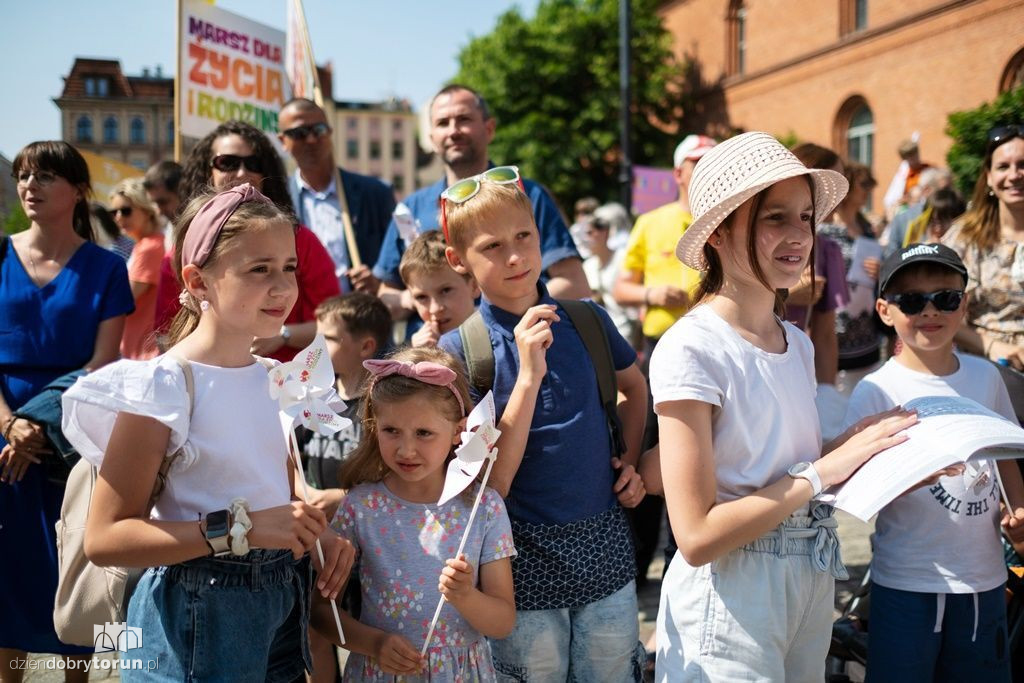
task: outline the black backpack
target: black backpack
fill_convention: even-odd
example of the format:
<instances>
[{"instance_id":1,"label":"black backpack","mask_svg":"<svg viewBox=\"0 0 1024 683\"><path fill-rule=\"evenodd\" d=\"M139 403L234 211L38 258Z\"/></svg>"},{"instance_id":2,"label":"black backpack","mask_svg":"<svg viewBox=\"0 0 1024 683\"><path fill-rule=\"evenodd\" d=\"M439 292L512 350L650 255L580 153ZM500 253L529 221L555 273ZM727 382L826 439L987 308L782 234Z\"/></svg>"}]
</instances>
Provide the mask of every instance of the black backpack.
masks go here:
<instances>
[{"instance_id":1,"label":"black backpack","mask_svg":"<svg viewBox=\"0 0 1024 683\"><path fill-rule=\"evenodd\" d=\"M598 382L600 398L605 414L612 443L613 455L619 456L626 451L621 422L617 412L617 388L616 373L607 334L594 304L578 300L558 299L557 303L563 308L580 336L591 359ZM481 397L493 388L495 374L495 360L488 331L480 312L476 310L459 328L470 384Z\"/></svg>"}]
</instances>

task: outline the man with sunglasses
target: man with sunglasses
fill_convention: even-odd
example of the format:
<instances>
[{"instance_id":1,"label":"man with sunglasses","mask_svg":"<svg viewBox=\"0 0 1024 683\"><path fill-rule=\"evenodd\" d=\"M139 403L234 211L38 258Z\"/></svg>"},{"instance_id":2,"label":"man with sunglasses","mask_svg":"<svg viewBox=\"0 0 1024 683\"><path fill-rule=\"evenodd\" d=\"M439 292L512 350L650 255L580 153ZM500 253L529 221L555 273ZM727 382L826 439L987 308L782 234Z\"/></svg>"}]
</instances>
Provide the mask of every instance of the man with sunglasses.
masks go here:
<instances>
[{"instance_id":1,"label":"man with sunglasses","mask_svg":"<svg viewBox=\"0 0 1024 683\"><path fill-rule=\"evenodd\" d=\"M880 681L931 680L1010 680L1004 589L1006 572L999 532L1000 521L1017 548L1024 539L1024 483L1014 460L972 462L962 471L946 470L892 501L877 515L873 547L868 676ZM940 244L915 244L895 252L882 264L876 309L884 323L894 328L902 343L902 350L855 386L844 421L849 425L922 396L964 396L1016 423L1013 405L996 366L984 359L955 351L953 340L966 315L967 269L954 250ZM1000 512L999 478L1013 510Z\"/></svg>"},{"instance_id":2,"label":"man with sunglasses","mask_svg":"<svg viewBox=\"0 0 1024 683\"><path fill-rule=\"evenodd\" d=\"M464 85L448 85L435 95L430 106L430 136L433 147L445 165L445 176L437 182L410 195L403 201L391 222L373 272L385 285L381 294L395 317L405 317L413 311L411 302L401 296L403 287L399 273L401 255L417 235L427 231L439 229L439 204L442 191L460 180L481 174L493 165L489 160L487 148L494 135L496 124L482 96ZM540 184L524 178L521 183L533 206L535 220L540 232L542 261L547 287L553 297L582 298L590 295L581 260L567 227L553 200ZM420 326L417 321L409 323L411 328Z\"/></svg>"},{"instance_id":3,"label":"man with sunglasses","mask_svg":"<svg viewBox=\"0 0 1024 683\"><path fill-rule=\"evenodd\" d=\"M380 283L373 276L368 265L376 262L395 204L394 196L390 187L377 179L338 168L343 192L339 195L335 184L332 131L323 110L312 101L304 98L295 98L284 104L279 116L279 140L295 160L298 168L289 180L288 187L299 222L307 226L316 234L332 257L342 291L358 290L376 294ZM346 203L360 259L363 265L353 269L353 260L346 241L342 213Z\"/></svg>"}]
</instances>

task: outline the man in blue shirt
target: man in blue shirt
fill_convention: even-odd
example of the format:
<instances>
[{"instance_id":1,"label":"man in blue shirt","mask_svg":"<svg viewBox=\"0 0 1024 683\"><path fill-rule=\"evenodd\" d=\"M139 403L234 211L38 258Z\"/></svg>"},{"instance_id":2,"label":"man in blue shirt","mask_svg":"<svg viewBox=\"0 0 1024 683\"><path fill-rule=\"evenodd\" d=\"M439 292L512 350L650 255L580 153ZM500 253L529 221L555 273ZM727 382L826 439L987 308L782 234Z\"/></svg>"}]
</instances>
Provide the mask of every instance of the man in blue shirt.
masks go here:
<instances>
[{"instance_id":1,"label":"man in blue shirt","mask_svg":"<svg viewBox=\"0 0 1024 683\"><path fill-rule=\"evenodd\" d=\"M413 310L411 302L402 297L402 284L398 270L401 257L407 245L423 232L440 228L438 212L440 195L447 186L457 181L483 172L492 165L488 160L487 146L494 136L496 121L489 113L485 100L471 88L459 85L448 85L433 98L430 109L430 135L433 146L445 165L445 176L436 183L412 194L399 205L388 227L373 273L383 284L380 294L396 318L403 317ZM547 277L546 286L552 296L563 298L583 298L591 295L579 256L564 220L547 191L537 183L523 179L524 188L533 206L535 219L540 231L543 269Z\"/></svg>"},{"instance_id":2,"label":"man in blue shirt","mask_svg":"<svg viewBox=\"0 0 1024 683\"><path fill-rule=\"evenodd\" d=\"M380 284L372 275L369 266L376 262L395 203L393 192L389 186L377 179L338 168L359 255L363 265L355 269L345 238L339 196L335 185L332 132L323 110L312 101L304 98L294 98L284 105L279 116L279 138L283 146L294 158L298 167L288 184L289 190L298 220L314 232L331 255L342 292L358 290L376 294Z\"/></svg>"}]
</instances>

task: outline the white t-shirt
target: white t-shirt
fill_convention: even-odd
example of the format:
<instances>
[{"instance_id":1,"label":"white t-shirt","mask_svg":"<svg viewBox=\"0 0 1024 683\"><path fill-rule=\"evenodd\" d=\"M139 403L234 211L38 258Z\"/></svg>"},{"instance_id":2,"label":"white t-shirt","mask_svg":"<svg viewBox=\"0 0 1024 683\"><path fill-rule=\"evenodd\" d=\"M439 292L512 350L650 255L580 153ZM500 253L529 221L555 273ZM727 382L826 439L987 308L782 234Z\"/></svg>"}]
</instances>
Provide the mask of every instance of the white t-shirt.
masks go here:
<instances>
[{"instance_id":1,"label":"white t-shirt","mask_svg":"<svg viewBox=\"0 0 1024 683\"><path fill-rule=\"evenodd\" d=\"M991 590L1007 580L999 534L999 493L993 463L969 464L964 475L941 478L935 486L921 488L897 498L881 510L876 519L871 578L880 585L899 590L934 593L970 593ZM952 375L938 376L914 371L900 364L893 358L858 383L849 402L845 424L851 425L863 418L923 396L965 396L1017 423L1008 393L997 369L986 360L974 356L955 354L961 366ZM989 470L987 480L978 480L979 474Z\"/></svg>"},{"instance_id":2,"label":"white t-shirt","mask_svg":"<svg viewBox=\"0 0 1024 683\"><path fill-rule=\"evenodd\" d=\"M712 404L713 444L717 485L717 503L743 497L783 477L794 463L819 459L821 450L820 426L814 402L816 387L811 340L791 323L781 321L787 341L787 351L777 354L760 349L744 339L708 305L698 305L676 322L661 338L652 356L650 378L656 413L660 413L661 403L689 399ZM662 459L679 455L662 451Z\"/></svg>"},{"instance_id":3,"label":"white t-shirt","mask_svg":"<svg viewBox=\"0 0 1024 683\"><path fill-rule=\"evenodd\" d=\"M288 453L277 401L270 397L267 369L259 363L239 368L225 368L191 362L194 379L195 399L191 420L183 371L175 360L161 356L145 361L121 360L79 379L63 396L63 432L84 459L100 467L118 412L126 412L154 418L170 428L168 454L185 444L184 452L171 467L165 489L154 506L153 517L161 520L194 521L209 512L227 508L235 497L245 498L253 511L289 504L290 496L287 467Z\"/></svg>"},{"instance_id":4,"label":"white t-shirt","mask_svg":"<svg viewBox=\"0 0 1024 683\"><path fill-rule=\"evenodd\" d=\"M620 270L625 254L625 249L620 249L614 253L608 264L602 268L599 257L593 254L584 260L583 267L591 291L601 297L601 304L608 313L620 334L627 340L633 339L638 317L638 308L631 306L620 306L612 296L612 291Z\"/></svg>"}]
</instances>

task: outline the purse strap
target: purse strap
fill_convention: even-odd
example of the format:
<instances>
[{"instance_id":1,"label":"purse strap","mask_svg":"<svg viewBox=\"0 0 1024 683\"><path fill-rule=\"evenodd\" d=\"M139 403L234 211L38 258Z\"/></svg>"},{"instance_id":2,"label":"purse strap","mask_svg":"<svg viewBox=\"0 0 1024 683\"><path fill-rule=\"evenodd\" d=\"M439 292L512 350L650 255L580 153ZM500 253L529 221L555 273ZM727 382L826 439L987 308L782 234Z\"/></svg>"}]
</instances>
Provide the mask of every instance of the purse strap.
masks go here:
<instances>
[{"instance_id":1,"label":"purse strap","mask_svg":"<svg viewBox=\"0 0 1024 683\"><path fill-rule=\"evenodd\" d=\"M147 512L151 510L165 489L169 471L174 462L183 454L183 445L164 458L159 469L150 498ZM188 360L175 355L167 354L169 358L173 359L180 367L184 376L189 405L189 418L191 419L194 408L195 398L193 370Z\"/></svg>"}]
</instances>

